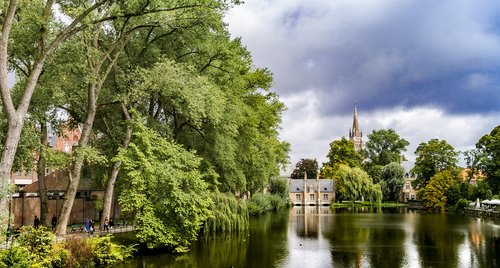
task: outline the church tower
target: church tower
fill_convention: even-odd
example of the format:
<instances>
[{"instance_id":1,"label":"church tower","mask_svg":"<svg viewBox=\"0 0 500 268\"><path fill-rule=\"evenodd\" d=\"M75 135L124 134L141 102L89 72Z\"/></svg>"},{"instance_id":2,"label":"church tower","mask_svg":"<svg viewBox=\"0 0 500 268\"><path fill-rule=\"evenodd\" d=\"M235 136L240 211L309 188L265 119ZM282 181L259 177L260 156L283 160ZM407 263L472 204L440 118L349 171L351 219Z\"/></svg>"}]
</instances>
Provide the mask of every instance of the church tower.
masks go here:
<instances>
[{"instance_id":1,"label":"church tower","mask_svg":"<svg viewBox=\"0 0 500 268\"><path fill-rule=\"evenodd\" d=\"M359 151L363 149L363 146L362 133L359 127L358 120L357 109L355 104L354 108L353 123L352 129L349 130L349 140L353 142L354 144L355 150L359 152Z\"/></svg>"}]
</instances>

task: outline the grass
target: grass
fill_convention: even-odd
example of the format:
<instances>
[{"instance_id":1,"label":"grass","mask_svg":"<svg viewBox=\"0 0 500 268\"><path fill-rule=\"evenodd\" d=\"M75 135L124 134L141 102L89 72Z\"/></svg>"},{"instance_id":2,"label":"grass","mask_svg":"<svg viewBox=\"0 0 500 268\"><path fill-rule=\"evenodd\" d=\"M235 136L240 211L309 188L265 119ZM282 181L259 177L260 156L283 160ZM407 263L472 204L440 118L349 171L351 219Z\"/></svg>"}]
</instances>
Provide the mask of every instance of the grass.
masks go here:
<instances>
[{"instance_id":1,"label":"grass","mask_svg":"<svg viewBox=\"0 0 500 268\"><path fill-rule=\"evenodd\" d=\"M337 208L358 207L404 207L408 205L406 203L386 202L378 203L374 202L372 203L368 201L362 202L358 201L353 203L347 201L343 201L345 202L339 203L335 202L331 204L332 209L333 208Z\"/></svg>"}]
</instances>

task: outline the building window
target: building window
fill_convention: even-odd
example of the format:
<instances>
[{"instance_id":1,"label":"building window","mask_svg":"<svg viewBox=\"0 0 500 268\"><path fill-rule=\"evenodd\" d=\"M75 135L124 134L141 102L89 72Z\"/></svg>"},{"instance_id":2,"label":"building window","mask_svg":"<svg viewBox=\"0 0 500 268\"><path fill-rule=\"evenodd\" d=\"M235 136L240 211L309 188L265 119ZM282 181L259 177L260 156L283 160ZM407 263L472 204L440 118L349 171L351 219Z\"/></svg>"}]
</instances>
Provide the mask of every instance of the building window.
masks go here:
<instances>
[{"instance_id":1,"label":"building window","mask_svg":"<svg viewBox=\"0 0 500 268\"><path fill-rule=\"evenodd\" d=\"M310 194L310 200L313 201L314 201L314 194Z\"/></svg>"},{"instance_id":2,"label":"building window","mask_svg":"<svg viewBox=\"0 0 500 268\"><path fill-rule=\"evenodd\" d=\"M298 191L301 189L297 188L295 189Z\"/></svg>"},{"instance_id":3,"label":"building window","mask_svg":"<svg viewBox=\"0 0 500 268\"><path fill-rule=\"evenodd\" d=\"M327 188L325 186L324 190L327 191Z\"/></svg>"},{"instance_id":4,"label":"building window","mask_svg":"<svg viewBox=\"0 0 500 268\"><path fill-rule=\"evenodd\" d=\"M328 195L329 194L323 194L323 199L324 201L328 201L329 200Z\"/></svg>"},{"instance_id":5,"label":"building window","mask_svg":"<svg viewBox=\"0 0 500 268\"><path fill-rule=\"evenodd\" d=\"M300 194L296 194L296 200L299 201L301 200L301 195Z\"/></svg>"},{"instance_id":6,"label":"building window","mask_svg":"<svg viewBox=\"0 0 500 268\"><path fill-rule=\"evenodd\" d=\"M415 199L415 195L411 195L411 200L414 200Z\"/></svg>"},{"instance_id":7,"label":"building window","mask_svg":"<svg viewBox=\"0 0 500 268\"><path fill-rule=\"evenodd\" d=\"M406 184L406 190L410 190L410 184Z\"/></svg>"}]
</instances>

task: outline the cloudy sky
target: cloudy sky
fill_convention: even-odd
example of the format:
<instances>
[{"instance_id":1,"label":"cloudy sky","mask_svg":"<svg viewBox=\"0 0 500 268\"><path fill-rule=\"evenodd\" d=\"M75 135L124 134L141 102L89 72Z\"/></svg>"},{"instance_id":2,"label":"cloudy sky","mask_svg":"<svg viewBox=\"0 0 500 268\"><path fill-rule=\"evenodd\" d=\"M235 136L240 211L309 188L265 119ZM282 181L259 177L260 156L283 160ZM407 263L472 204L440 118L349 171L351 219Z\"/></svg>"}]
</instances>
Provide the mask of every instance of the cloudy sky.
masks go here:
<instances>
[{"instance_id":1,"label":"cloudy sky","mask_svg":"<svg viewBox=\"0 0 500 268\"><path fill-rule=\"evenodd\" d=\"M365 137L374 130L391 128L410 142L406 156L413 161L415 148L421 143L434 138L445 139L458 150L471 149L479 138L500 123L500 1L414 0L329 0L247 0L245 4L235 7L228 12L226 20L233 37L240 37L252 54L256 66L270 68L274 75L274 89L288 108L283 117L281 138L291 143L291 162L295 163L302 158L317 158L320 163L325 161L330 142L347 135L352 122L353 105L357 103L360 125Z\"/></svg>"}]
</instances>

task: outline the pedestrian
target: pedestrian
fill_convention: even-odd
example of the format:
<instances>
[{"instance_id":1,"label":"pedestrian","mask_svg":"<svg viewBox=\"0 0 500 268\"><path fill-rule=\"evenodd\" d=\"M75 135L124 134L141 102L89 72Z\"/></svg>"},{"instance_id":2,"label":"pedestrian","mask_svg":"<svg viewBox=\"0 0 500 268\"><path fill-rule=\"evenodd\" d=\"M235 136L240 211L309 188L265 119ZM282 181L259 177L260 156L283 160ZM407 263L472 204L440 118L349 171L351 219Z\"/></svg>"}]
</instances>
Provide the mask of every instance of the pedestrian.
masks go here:
<instances>
[{"instance_id":1,"label":"pedestrian","mask_svg":"<svg viewBox=\"0 0 500 268\"><path fill-rule=\"evenodd\" d=\"M84 221L84 228L85 232L89 232L90 230L90 220L87 218L85 218Z\"/></svg>"},{"instance_id":2,"label":"pedestrian","mask_svg":"<svg viewBox=\"0 0 500 268\"><path fill-rule=\"evenodd\" d=\"M109 229L109 222L107 216L104 221L104 231L107 231L108 233Z\"/></svg>"},{"instance_id":3,"label":"pedestrian","mask_svg":"<svg viewBox=\"0 0 500 268\"><path fill-rule=\"evenodd\" d=\"M34 222L34 228L38 228L40 224L40 222L39 218L35 215Z\"/></svg>"},{"instance_id":4,"label":"pedestrian","mask_svg":"<svg viewBox=\"0 0 500 268\"><path fill-rule=\"evenodd\" d=\"M90 222L89 229L90 230L90 234L93 235L94 231L94 222L91 218L89 221Z\"/></svg>"},{"instance_id":5,"label":"pedestrian","mask_svg":"<svg viewBox=\"0 0 500 268\"><path fill-rule=\"evenodd\" d=\"M54 230L56 228L57 222L57 216L54 214L52 217L51 222L52 226L52 230Z\"/></svg>"},{"instance_id":6,"label":"pedestrian","mask_svg":"<svg viewBox=\"0 0 500 268\"><path fill-rule=\"evenodd\" d=\"M110 229L113 229L114 227L114 223L113 218L110 218L109 223L108 224Z\"/></svg>"}]
</instances>

